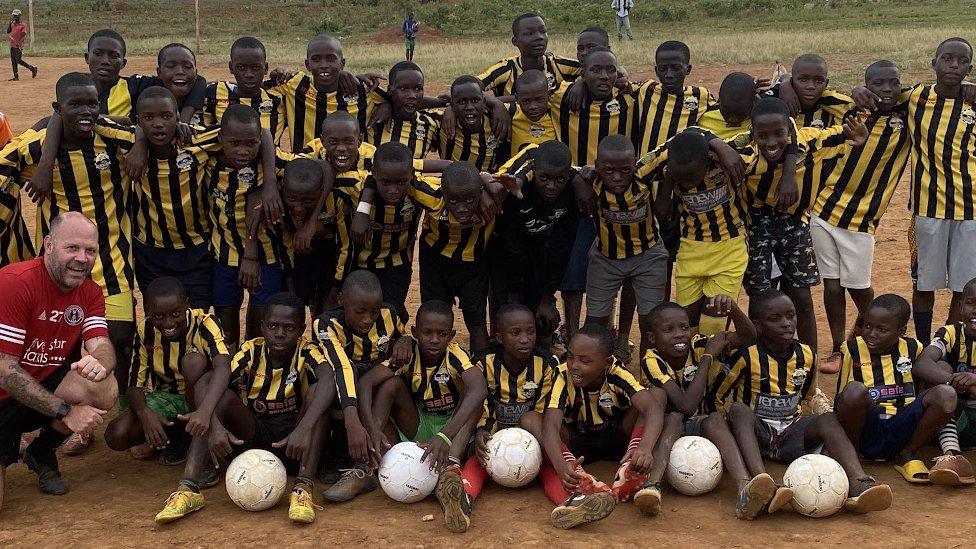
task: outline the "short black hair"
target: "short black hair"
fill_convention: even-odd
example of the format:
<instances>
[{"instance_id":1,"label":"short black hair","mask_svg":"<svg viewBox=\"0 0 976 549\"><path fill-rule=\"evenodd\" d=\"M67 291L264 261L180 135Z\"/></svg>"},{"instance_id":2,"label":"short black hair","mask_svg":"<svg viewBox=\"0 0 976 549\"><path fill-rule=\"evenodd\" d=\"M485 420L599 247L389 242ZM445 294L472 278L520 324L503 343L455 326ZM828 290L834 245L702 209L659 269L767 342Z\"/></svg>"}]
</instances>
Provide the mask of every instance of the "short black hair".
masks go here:
<instances>
[{"instance_id":1,"label":"short black hair","mask_svg":"<svg viewBox=\"0 0 976 549\"><path fill-rule=\"evenodd\" d=\"M454 314L452 306L441 300L434 299L423 302L418 309L416 315L415 323L419 325L422 321L423 317L433 314L447 317L451 319L451 323L453 326Z\"/></svg>"},{"instance_id":2,"label":"short black hair","mask_svg":"<svg viewBox=\"0 0 976 549\"><path fill-rule=\"evenodd\" d=\"M261 126L259 114L254 108L240 103L228 105L221 117L220 126L226 126L229 122L233 122L244 125L254 125Z\"/></svg>"},{"instance_id":3,"label":"short black hair","mask_svg":"<svg viewBox=\"0 0 976 549\"><path fill-rule=\"evenodd\" d=\"M383 294L382 287L378 278L375 274L367 270L361 269L352 272L344 279L342 286L342 292L359 291L370 294Z\"/></svg>"},{"instance_id":4,"label":"short black hair","mask_svg":"<svg viewBox=\"0 0 976 549\"><path fill-rule=\"evenodd\" d=\"M596 339L599 343L600 351L610 357L613 353L615 341L613 334L607 327L601 324L591 322L583 325L579 329L574 337L582 335Z\"/></svg>"},{"instance_id":5,"label":"short black hair","mask_svg":"<svg viewBox=\"0 0 976 549\"><path fill-rule=\"evenodd\" d=\"M442 190L452 192L463 192L481 187L480 172L474 165L466 161L455 161L447 165L443 170L441 178Z\"/></svg>"},{"instance_id":6,"label":"short black hair","mask_svg":"<svg viewBox=\"0 0 976 549\"><path fill-rule=\"evenodd\" d=\"M359 119L352 115L348 111L338 110L337 111L329 114L325 119L322 124L321 132L324 134L325 125L340 123L353 123L356 127L356 133L360 132Z\"/></svg>"},{"instance_id":7,"label":"short black hair","mask_svg":"<svg viewBox=\"0 0 976 549\"><path fill-rule=\"evenodd\" d=\"M791 115L788 105L782 100L778 98L765 96L758 99L754 105L750 116L754 120L760 116L771 114L777 114L789 119Z\"/></svg>"},{"instance_id":8,"label":"short black hair","mask_svg":"<svg viewBox=\"0 0 976 549\"><path fill-rule=\"evenodd\" d=\"M825 58L817 54L811 53L807 53L799 56L793 61L793 67L800 63L821 64L827 69L827 63Z\"/></svg>"},{"instance_id":9,"label":"short black hair","mask_svg":"<svg viewBox=\"0 0 976 549\"><path fill-rule=\"evenodd\" d=\"M604 27L600 26L592 26L586 28L579 32L578 36L585 34L595 34L601 37L607 45L608 48L610 39L608 31Z\"/></svg>"},{"instance_id":10,"label":"short black hair","mask_svg":"<svg viewBox=\"0 0 976 549\"><path fill-rule=\"evenodd\" d=\"M870 74L874 71L880 69L889 68L893 68L898 69L897 65L893 62L888 60L879 60L870 64L866 67L864 75L865 81L869 79Z\"/></svg>"},{"instance_id":11,"label":"short black hair","mask_svg":"<svg viewBox=\"0 0 976 549\"><path fill-rule=\"evenodd\" d=\"M162 65L164 55L170 50L179 48L184 49L189 52L195 63L195 55L191 48L184 44L175 42L166 45L162 47L159 51L157 55L157 61L158 65Z\"/></svg>"},{"instance_id":12,"label":"short black hair","mask_svg":"<svg viewBox=\"0 0 976 549\"><path fill-rule=\"evenodd\" d=\"M481 79L471 75L463 75L456 78L452 83L450 89L450 93L453 95L455 88L459 86L472 83L477 84L480 90L484 92L484 85Z\"/></svg>"},{"instance_id":13,"label":"short black hair","mask_svg":"<svg viewBox=\"0 0 976 549\"><path fill-rule=\"evenodd\" d=\"M86 74L78 72L69 72L60 77L56 84L56 100L62 103L69 89L88 86L95 87L94 83L90 76Z\"/></svg>"},{"instance_id":14,"label":"short black hair","mask_svg":"<svg viewBox=\"0 0 976 549\"><path fill-rule=\"evenodd\" d=\"M959 37L950 37L940 43L936 49L936 57L942 48L942 47L949 43L954 42L958 42L962 43L968 47L970 51L970 55L972 56L973 48L970 42L963 38Z\"/></svg>"},{"instance_id":15,"label":"short black hair","mask_svg":"<svg viewBox=\"0 0 976 549\"><path fill-rule=\"evenodd\" d=\"M616 62L616 56L609 47L599 46L590 50L587 54L585 58L582 63L582 68L585 69L591 65L591 60L597 57L593 54L602 53L608 53L613 56Z\"/></svg>"},{"instance_id":16,"label":"short black hair","mask_svg":"<svg viewBox=\"0 0 976 549\"><path fill-rule=\"evenodd\" d=\"M534 319L534 314L529 308L522 304L518 303L505 303L498 307L495 313L496 325L500 324L504 321L502 319L510 315L513 315L517 313L527 314Z\"/></svg>"},{"instance_id":17,"label":"short black hair","mask_svg":"<svg viewBox=\"0 0 976 549\"><path fill-rule=\"evenodd\" d=\"M139 106L145 101L153 99L165 99L171 101L173 106L174 111L178 113L179 109L177 100L170 90L162 86L151 86L140 93L136 105L138 111Z\"/></svg>"},{"instance_id":18,"label":"short black hair","mask_svg":"<svg viewBox=\"0 0 976 549\"><path fill-rule=\"evenodd\" d=\"M91 35L87 44L87 51L91 51L91 45L94 40L98 38L109 38L115 40L120 43L122 56L125 57L126 53L126 42L120 33L112 29L100 29Z\"/></svg>"},{"instance_id":19,"label":"short black hair","mask_svg":"<svg viewBox=\"0 0 976 549\"><path fill-rule=\"evenodd\" d=\"M176 297L182 300L186 300L187 296L185 288L181 281L174 277L168 276L164 276L155 279L147 286L144 294L144 298L147 304L154 299L162 297Z\"/></svg>"},{"instance_id":20,"label":"short black hair","mask_svg":"<svg viewBox=\"0 0 976 549\"><path fill-rule=\"evenodd\" d=\"M415 63L411 61L400 61L391 67L388 73L388 85L392 87L394 84L396 77L400 72L409 71L414 71L418 72L422 75L424 74L421 68Z\"/></svg>"},{"instance_id":21,"label":"short black hair","mask_svg":"<svg viewBox=\"0 0 976 549\"><path fill-rule=\"evenodd\" d=\"M709 151L709 146L704 136L700 130L688 128L676 135L668 141L667 147L669 164L681 166L707 162Z\"/></svg>"},{"instance_id":22,"label":"short black hair","mask_svg":"<svg viewBox=\"0 0 976 549\"><path fill-rule=\"evenodd\" d=\"M963 293L976 293L976 277L967 282L963 289Z\"/></svg>"},{"instance_id":23,"label":"short black hair","mask_svg":"<svg viewBox=\"0 0 976 549\"><path fill-rule=\"evenodd\" d=\"M597 153L598 157L601 152L628 152L636 155L635 148L631 139L621 134L612 134L605 137L599 142Z\"/></svg>"},{"instance_id":24,"label":"short black hair","mask_svg":"<svg viewBox=\"0 0 976 549\"><path fill-rule=\"evenodd\" d=\"M737 101L746 97L756 95L755 86L755 80L753 76L743 72L732 72L725 77L722 82L719 91L719 103L724 100L729 101Z\"/></svg>"},{"instance_id":25,"label":"short black hair","mask_svg":"<svg viewBox=\"0 0 976 549\"><path fill-rule=\"evenodd\" d=\"M672 301L663 301L650 310L648 316L648 320L651 325L656 325L659 321L661 315L668 311L681 311L687 315L687 310L680 305Z\"/></svg>"},{"instance_id":26,"label":"short black hair","mask_svg":"<svg viewBox=\"0 0 976 549\"><path fill-rule=\"evenodd\" d=\"M677 52L683 55L685 63L690 63L691 57L690 48L683 42L674 40L670 40L661 43L657 48L655 52L655 60L661 53L668 52Z\"/></svg>"},{"instance_id":27,"label":"short black hair","mask_svg":"<svg viewBox=\"0 0 976 549\"><path fill-rule=\"evenodd\" d=\"M880 295L874 298L869 305L869 308L879 308L884 309L894 316L899 326L907 326L911 316L911 307L908 301L899 295L889 293Z\"/></svg>"},{"instance_id":28,"label":"short black hair","mask_svg":"<svg viewBox=\"0 0 976 549\"><path fill-rule=\"evenodd\" d=\"M518 28L522 21L526 19L539 17L538 18L542 19L541 15L533 12L526 12L519 15L513 20L512 25L512 34L514 38L518 33Z\"/></svg>"},{"instance_id":29,"label":"short black hair","mask_svg":"<svg viewBox=\"0 0 976 549\"><path fill-rule=\"evenodd\" d=\"M749 318L754 320L758 319L760 315L764 313L768 306L771 302L782 297L789 299L786 293L774 288L770 288L760 291L749 297L748 314Z\"/></svg>"},{"instance_id":30,"label":"short black hair","mask_svg":"<svg viewBox=\"0 0 976 549\"><path fill-rule=\"evenodd\" d=\"M548 81L545 73L537 69L531 69L524 72L517 77L515 83L515 89L518 94L518 90L526 86L538 83L542 83L548 90Z\"/></svg>"},{"instance_id":31,"label":"short black hair","mask_svg":"<svg viewBox=\"0 0 976 549\"><path fill-rule=\"evenodd\" d=\"M284 172L283 185L294 185L299 188L303 189L312 188L321 188L323 181L323 173L320 164L316 161L310 158L298 157L288 162L285 166Z\"/></svg>"},{"instance_id":32,"label":"short black hair","mask_svg":"<svg viewBox=\"0 0 976 549\"><path fill-rule=\"evenodd\" d=\"M379 163L412 164L413 158L411 150L405 145L395 141L391 141L380 145L376 150L373 157L374 164Z\"/></svg>"},{"instance_id":33,"label":"short black hair","mask_svg":"<svg viewBox=\"0 0 976 549\"><path fill-rule=\"evenodd\" d=\"M231 46L230 53L232 59L235 51L239 49L255 49L260 50L262 54L266 59L267 53L265 45L257 38L250 36L244 36L246 37L241 37L235 40Z\"/></svg>"},{"instance_id":34,"label":"short black hair","mask_svg":"<svg viewBox=\"0 0 976 549\"><path fill-rule=\"evenodd\" d=\"M265 316L275 306L284 306L292 309L293 313L304 321L305 315L305 306L303 301L295 294L291 292L280 292L271 296L265 304Z\"/></svg>"},{"instance_id":35,"label":"short black hair","mask_svg":"<svg viewBox=\"0 0 976 549\"><path fill-rule=\"evenodd\" d=\"M314 36L308 41L307 49L311 48L315 44L321 42L331 42L335 44L338 48L341 54L342 52L342 47L341 42L337 36L333 34L329 33L321 33Z\"/></svg>"},{"instance_id":36,"label":"short black hair","mask_svg":"<svg viewBox=\"0 0 976 549\"><path fill-rule=\"evenodd\" d=\"M567 145L558 140L549 140L539 145L535 151L533 158L536 167L559 168L566 168L572 166L572 162L571 153Z\"/></svg>"}]
</instances>

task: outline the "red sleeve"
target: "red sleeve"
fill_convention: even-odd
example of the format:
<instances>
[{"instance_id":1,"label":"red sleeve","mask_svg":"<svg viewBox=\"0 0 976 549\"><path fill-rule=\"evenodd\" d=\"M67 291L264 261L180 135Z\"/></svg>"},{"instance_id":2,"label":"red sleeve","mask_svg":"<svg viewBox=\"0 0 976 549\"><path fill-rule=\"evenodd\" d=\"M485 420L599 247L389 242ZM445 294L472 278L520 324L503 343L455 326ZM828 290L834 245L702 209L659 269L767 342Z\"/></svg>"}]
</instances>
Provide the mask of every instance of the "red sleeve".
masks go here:
<instances>
[{"instance_id":1,"label":"red sleeve","mask_svg":"<svg viewBox=\"0 0 976 549\"><path fill-rule=\"evenodd\" d=\"M25 279L12 272L0 272L0 352L20 358L22 354L27 328L29 307L28 303L31 290Z\"/></svg>"},{"instance_id":2,"label":"red sleeve","mask_svg":"<svg viewBox=\"0 0 976 549\"><path fill-rule=\"evenodd\" d=\"M101 290L96 283L89 281L86 282L85 311L85 318L82 329L82 339L85 341L99 337L109 337L107 322L105 318L105 300Z\"/></svg>"}]
</instances>

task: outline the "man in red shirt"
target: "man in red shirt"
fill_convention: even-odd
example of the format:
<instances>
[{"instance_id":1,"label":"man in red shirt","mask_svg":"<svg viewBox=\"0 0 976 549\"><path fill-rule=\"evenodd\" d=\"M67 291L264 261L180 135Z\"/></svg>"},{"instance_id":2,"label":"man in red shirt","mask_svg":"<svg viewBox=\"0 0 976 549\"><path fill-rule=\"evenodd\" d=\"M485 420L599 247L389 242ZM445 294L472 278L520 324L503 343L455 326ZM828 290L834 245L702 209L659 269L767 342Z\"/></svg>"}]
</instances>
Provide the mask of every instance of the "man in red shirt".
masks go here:
<instances>
[{"instance_id":1,"label":"man in red shirt","mask_svg":"<svg viewBox=\"0 0 976 549\"><path fill-rule=\"evenodd\" d=\"M32 78L35 78L37 74L37 67L31 65L23 60L23 48L27 32L27 25L21 21L21 10L13 9L11 17L11 21L8 23L7 32L10 42L10 56L13 72L13 77L9 81L15 81L19 80L19 66L23 66L31 72Z\"/></svg>"},{"instance_id":2,"label":"man in red shirt","mask_svg":"<svg viewBox=\"0 0 976 549\"><path fill-rule=\"evenodd\" d=\"M89 277L98 253L97 229L89 219L77 212L66 212L52 220L50 234L43 240L44 255L35 259L9 265L0 270L0 507L6 467L19 460L19 443L23 433L41 429L40 433L26 449L24 459L28 467L38 475L38 486L42 492L54 495L64 494L69 489L61 477L55 451L73 433L90 433L117 400L118 388L111 373L115 366L115 354L109 339L102 290Z\"/></svg>"}]
</instances>

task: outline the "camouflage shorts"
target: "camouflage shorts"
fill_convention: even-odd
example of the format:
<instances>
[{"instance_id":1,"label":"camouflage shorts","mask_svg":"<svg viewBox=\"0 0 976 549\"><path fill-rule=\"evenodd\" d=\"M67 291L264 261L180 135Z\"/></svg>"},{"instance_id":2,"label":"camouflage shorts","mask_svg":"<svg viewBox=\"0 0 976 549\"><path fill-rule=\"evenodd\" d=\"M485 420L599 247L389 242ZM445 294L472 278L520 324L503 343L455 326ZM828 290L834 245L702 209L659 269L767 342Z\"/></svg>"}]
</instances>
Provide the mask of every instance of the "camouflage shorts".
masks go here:
<instances>
[{"instance_id":1,"label":"camouflage shorts","mask_svg":"<svg viewBox=\"0 0 976 549\"><path fill-rule=\"evenodd\" d=\"M809 225L800 218L794 215L764 209L751 211L748 233L749 261L743 282L747 292L751 294L771 287L772 261L773 257L782 272L783 281L794 287L810 287L818 284L820 280Z\"/></svg>"}]
</instances>

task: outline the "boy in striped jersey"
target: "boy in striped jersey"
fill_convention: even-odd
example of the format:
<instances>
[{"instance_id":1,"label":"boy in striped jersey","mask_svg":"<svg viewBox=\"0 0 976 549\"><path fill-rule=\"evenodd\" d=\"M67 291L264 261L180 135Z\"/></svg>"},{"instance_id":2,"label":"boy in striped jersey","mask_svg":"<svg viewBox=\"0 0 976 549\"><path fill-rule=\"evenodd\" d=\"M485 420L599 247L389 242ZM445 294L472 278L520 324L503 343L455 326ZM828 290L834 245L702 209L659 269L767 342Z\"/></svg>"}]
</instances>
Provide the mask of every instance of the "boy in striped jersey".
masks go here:
<instances>
[{"instance_id":1,"label":"boy in striped jersey","mask_svg":"<svg viewBox=\"0 0 976 549\"><path fill-rule=\"evenodd\" d=\"M508 149L508 135L495 133L491 116L487 111L483 84L476 77L466 75L456 78L450 88L450 107L457 122L457 127L451 136L443 125L438 132L434 146L438 149L440 158L453 161L466 161L472 163L481 171L494 171L505 159L499 154Z\"/></svg>"},{"instance_id":2,"label":"boy in striped jersey","mask_svg":"<svg viewBox=\"0 0 976 549\"><path fill-rule=\"evenodd\" d=\"M944 375L928 376L926 370L917 366L923 345L916 339L904 337L911 312L906 299L893 294L884 294L872 300L865 312L861 335L848 340L842 348L841 370L838 378L835 412L852 442L857 444L861 454L868 459L893 461L895 469L910 483L930 483L930 471L917 456L918 450L936 437L955 413L958 400L955 388L942 380ZM938 469L949 469L948 477L966 477L973 482L971 466L967 475L963 474L964 459L960 460L937 459L931 473L944 480L948 476ZM919 382L929 385L929 389L921 390L915 385Z\"/></svg>"},{"instance_id":3,"label":"boy in striped jersey","mask_svg":"<svg viewBox=\"0 0 976 549\"><path fill-rule=\"evenodd\" d=\"M888 509L892 499L890 487L877 481L862 469L856 451L835 414L830 412L814 416L800 416L800 408L813 396L817 383L816 354L813 348L795 339L797 320L796 310L788 296L779 290L766 289L750 297L749 316L756 327L758 338L757 343L736 349L714 382L714 401L716 409L724 409L750 474L758 474L765 471L762 461L764 457L786 465L805 454L824 452L837 460L848 476L850 483L849 494L843 506L853 512L863 513ZM785 505L789 500L776 500L776 505ZM769 506L769 512L775 512L779 507Z\"/></svg>"},{"instance_id":4,"label":"boy in striped jersey","mask_svg":"<svg viewBox=\"0 0 976 549\"><path fill-rule=\"evenodd\" d=\"M132 363L129 369L129 386L121 403L122 413L107 425L105 435L106 444L114 450L123 451L145 444L150 451L164 452L160 460L165 464L178 464L184 459L188 441L184 432L194 436L200 436L209 429L210 419L217 402L194 398L193 388L202 375L212 368L230 368L230 359L221 330L214 317L200 309L190 307L185 289L177 278L160 276L147 286L144 295L146 318L137 331ZM193 412L195 402L201 403Z\"/></svg>"},{"instance_id":5,"label":"boy in striped jersey","mask_svg":"<svg viewBox=\"0 0 976 549\"><path fill-rule=\"evenodd\" d=\"M365 141L377 147L386 142L397 141L410 148L415 159L422 159L435 147L440 127L440 118L430 112L422 109L424 100L424 74L419 66L410 61L401 61L392 66L388 75L388 97L391 109L389 120L383 123L367 127L365 133Z\"/></svg>"},{"instance_id":6,"label":"boy in striped jersey","mask_svg":"<svg viewBox=\"0 0 976 549\"><path fill-rule=\"evenodd\" d=\"M511 135L510 149L503 157L508 159L516 154L529 144L540 144L547 141L557 139L553 117L549 105L550 92L544 74L540 71L532 69L521 74L516 81L515 101L510 109L511 119Z\"/></svg>"}]
</instances>

